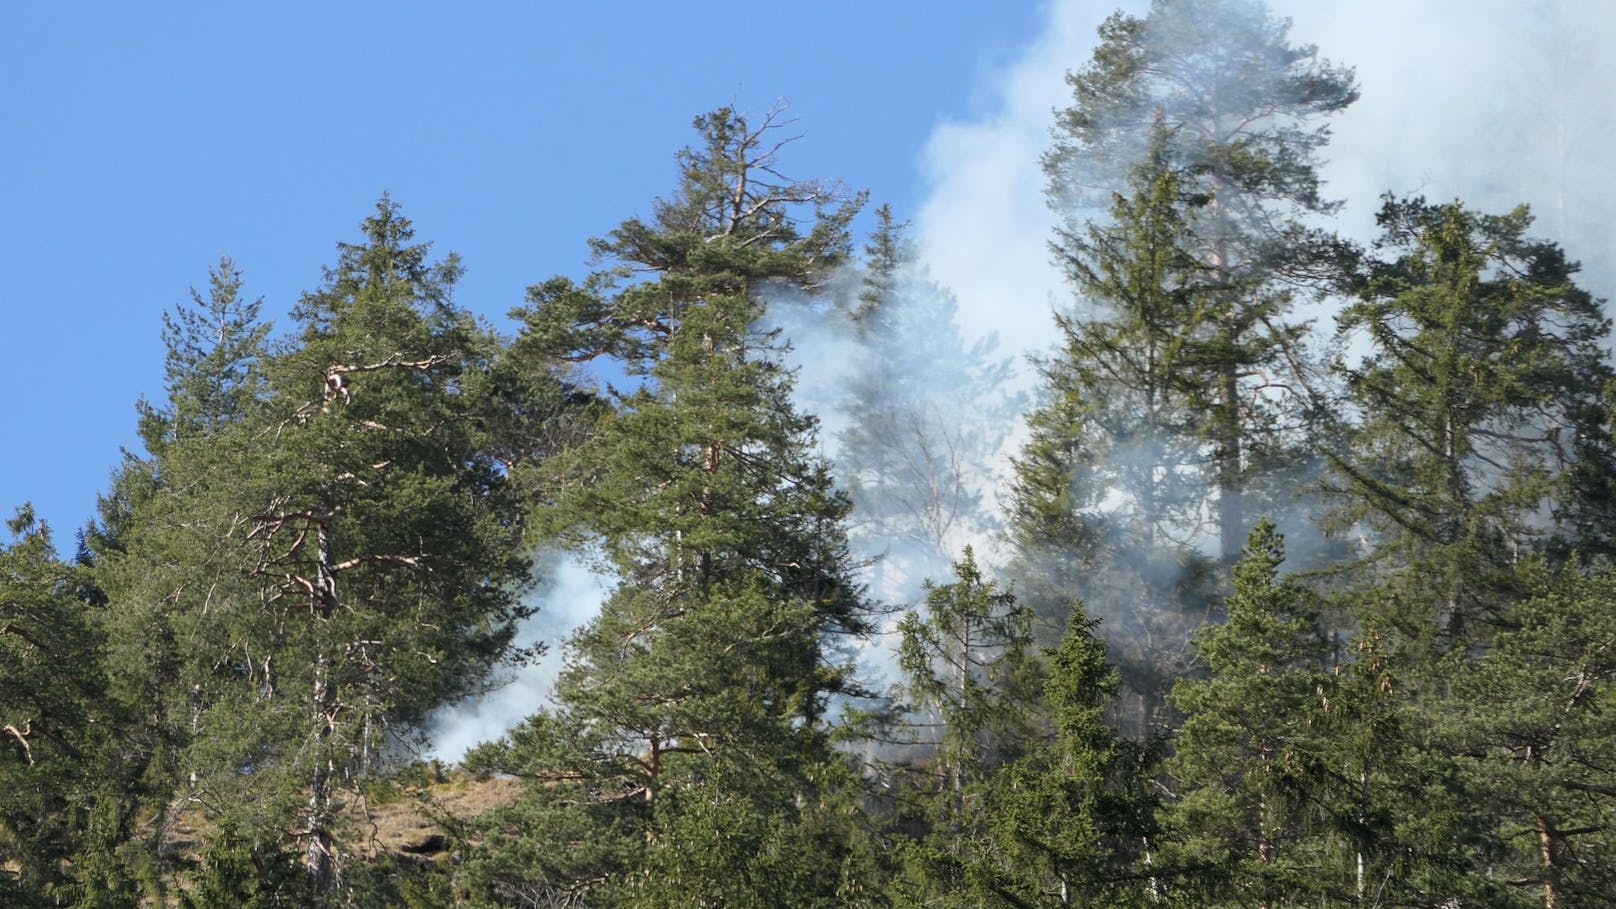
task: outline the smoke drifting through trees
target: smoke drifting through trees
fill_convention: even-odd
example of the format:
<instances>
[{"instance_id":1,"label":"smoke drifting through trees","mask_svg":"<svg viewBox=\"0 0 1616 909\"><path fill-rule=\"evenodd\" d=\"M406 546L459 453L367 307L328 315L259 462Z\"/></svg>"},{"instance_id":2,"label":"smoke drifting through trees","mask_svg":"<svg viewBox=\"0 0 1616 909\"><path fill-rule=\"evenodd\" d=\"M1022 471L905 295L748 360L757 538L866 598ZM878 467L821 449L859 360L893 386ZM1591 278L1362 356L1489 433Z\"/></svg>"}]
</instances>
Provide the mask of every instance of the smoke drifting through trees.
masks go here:
<instances>
[{"instance_id":1,"label":"smoke drifting through trees","mask_svg":"<svg viewBox=\"0 0 1616 909\"><path fill-rule=\"evenodd\" d=\"M1326 196L1345 201L1331 226L1353 240L1371 242L1382 192L1421 192L1434 201L1461 197L1477 211L1501 212L1527 201L1539 219L1532 233L1559 241L1572 259L1586 262L1580 283L1601 299L1616 291L1616 277L1604 254L1616 247L1616 226L1603 214L1612 208L1616 160L1603 153L1616 139L1608 98L1616 91L1616 58L1598 51L1616 42L1616 17L1598 0L1461 0L1329 2L1275 0L1275 14L1292 18L1292 43L1316 43L1321 56L1355 67L1363 97L1336 119L1320 171ZM1115 9L1143 15L1149 4L1051 3L1044 31L1001 71L989 75L989 105L975 119L939 123L918 165L931 191L912 214L912 258L894 276L895 298L918 329L950 331L939 319L952 309L962 348L982 352L977 361L930 360L926 366L937 400L909 404L911 438L928 441L940 467L964 454L951 448L964 441L976 450L958 465L961 483L929 506L972 504L966 519L949 524L941 545L882 529L856 511L853 541L862 558L884 555L881 568L866 577L881 598L897 604L918 602L922 579L948 577L950 561L969 543L988 565L999 563L1003 544L989 516L999 514L1010 459L1025 437L1022 406L1036 379L1027 357L1048 353L1055 336L1053 312L1071 309L1072 296L1048 250L1058 216L1048 208L1039 160L1049 148L1052 111L1071 102L1064 75L1090 57L1101 21ZM822 420L821 443L838 464L855 406L880 408L885 397L857 403L859 373L882 348L859 339L843 313L808 312L782 294L771 310L795 350L787 360L800 370L797 399ZM1004 364L1006 375L985 410L951 391L971 387L985 364ZM1296 307L1322 340L1332 332L1334 307L1303 298ZM1283 527L1293 559L1306 560L1308 546L1293 520ZM857 298L859 274L843 275L843 298ZM505 720L489 720L480 737L502 733Z\"/></svg>"},{"instance_id":2,"label":"smoke drifting through trees","mask_svg":"<svg viewBox=\"0 0 1616 909\"><path fill-rule=\"evenodd\" d=\"M1563 243L1571 258L1586 261L1584 284L1599 297L1610 298L1616 278L1603 260L1616 242L1616 229L1606 217L1616 185L1616 160L1604 153L1616 138L1616 120L1607 101L1616 90L1616 58L1598 51L1616 42L1616 14L1597 0L1521 3L1504 0L1317 2L1275 0L1274 12L1293 19L1292 42L1318 44L1320 55L1355 67L1363 97L1337 119L1321 171L1326 196L1346 200L1333 226L1352 239L1368 243L1377 234L1374 219L1382 192L1421 193L1436 201L1461 197L1480 211L1505 211L1525 201L1539 217L1540 232ZM1049 146L1052 110L1070 103L1064 75L1091 55L1097 26L1115 8L1142 15L1148 4L1052 3L1044 33L992 80L992 104L976 119L938 124L920 166L932 189L915 215L918 257L960 301L960 326L969 340L997 333L1007 354L1043 351L1051 339L1049 313L1070 297L1046 251L1057 218L1047 208L1038 161Z\"/></svg>"},{"instance_id":3,"label":"smoke drifting through trees","mask_svg":"<svg viewBox=\"0 0 1616 909\"><path fill-rule=\"evenodd\" d=\"M596 614L610 591L610 581L591 570L586 560L576 555L548 553L535 560L535 575L542 579L542 586L525 597L527 605L538 610L523 626L514 643L518 648L543 648L529 663L491 679L491 691L439 709L427 720L431 744L428 756L447 761L457 761L475 745L498 738L521 722L538 706L551 704L552 688L565 660L564 640Z\"/></svg>"}]
</instances>

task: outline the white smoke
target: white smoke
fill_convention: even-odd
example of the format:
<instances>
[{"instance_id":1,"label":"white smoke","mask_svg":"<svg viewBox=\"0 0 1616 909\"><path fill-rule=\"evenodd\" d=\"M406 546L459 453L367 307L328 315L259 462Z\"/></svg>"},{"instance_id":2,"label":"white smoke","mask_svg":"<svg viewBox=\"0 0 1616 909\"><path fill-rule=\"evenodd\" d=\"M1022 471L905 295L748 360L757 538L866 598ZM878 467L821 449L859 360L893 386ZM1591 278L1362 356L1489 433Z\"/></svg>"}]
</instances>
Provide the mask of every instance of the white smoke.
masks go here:
<instances>
[{"instance_id":1,"label":"white smoke","mask_svg":"<svg viewBox=\"0 0 1616 909\"><path fill-rule=\"evenodd\" d=\"M1616 6L1593 0L1272 0L1275 14L1293 19L1292 44L1317 44L1321 57L1356 68L1363 97L1334 121L1334 139L1324 152L1325 196L1347 201L1335 229L1362 242L1372 241L1382 193L1422 193L1437 203L1457 198L1479 211L1500 212L1526 201L1539 217L1534 234L1560 242L1584 267L1584 285L1601 297L1616 292L1616 228L1608 214L1616 187L1616 104L1616 56L1605 51L1616 42ZM960 299L960 323L969 338L997 332L1009 352L1041 353L1053 339L1052 308L1067 305L1071 297L1048 253L1055 219L1046 207L1040 157L1050 145L1054 111L1072 103L1065 75L1089 61L1101 21L1116 9L1143 15L1148 3L1056 0L1039 37L991 79L988 109L973 119L940 123L931 134L922 169L929 189L915 221L920 258ZM1326 316L1317 327L1326 334L1334 327Z\"/></svg>"},{"instance_id":2,"label":"white smoke","mask_svg":"<svg viewBox=\"0 0 1616 909\"><path fill-rule=\"evenodd\" d=\"M535 569L544 580L530 596L539 610L519 628L516 645L527 648L541 643L546 649L536 660L520 668L495 690L435 710L427 722L430 742L426 757L454 763L479 743L496 740L541 708L553 706L553 685L562 667L564 640L576 629L594 617L611 591L611 581L592 571L584 558L575 555L548 553L535 560Z\"/></svg>"},{"instance_id":3,"label":"white smoke","mask_svg":"<svg viewBox=\"0 0 1616 909\"><path fill-rule=\"evenodd\" d=\"M1071 104L1065 74L1083 63L1094 46L1096 29L1115 8L1106 3L1068 2L1052 4L1043 33L1000 72L990 75L990 110L973 120L942 122L934 129L924 153L921 173L929 189L915 219L920 259L937 280L957 294L961 329L972 341L997 333L1006 352L1019 355L1044 351L1055 338L1051 313L1069 299L1059 271L1052 265L1049 247L1056 221L1045 201L1041 158L1050 145L1055 110ZM1031 370L1022 369L1022 383L1032 385ZM1124 8L1137 12L1141 5L1129 2Z\"/></svg>"},{"instance_id":4,"label":"white smoke","mask_svg":"<svg viewBox=\"0 0 1616 909\"><path fill-rule=\"evenodd\" d=\"M1333 122L1334 138L1324 152L1325 197L1346 200L1333 229L1361 242L1372 242L1382 193L1424 194L1433 201L1461 200L1474 209L1495 213L1528 202L1540 218L1533 234L1561 242L1585 267L1583 284L1600 297L1616 294L1616 222L1608 216L1616 186L1616 104L1616 54L1616 17L1602 0L1271 0L1276 14L1293 18L1292 44L1317 44L1321 57L1356 68L1363 97ZM957 298L956 320L967 345L998 336L997 357L1011 357L1019 371L1010 388L1026 390L1037 384L1025 357L1046 352L1055 338L1052 312L1072 299L1048 251L1056 220L1046 205L1040 159L1050 144L1055 111L1072 103L1065 75L1089 61L1100 23L1116 9L1143 15L1144 1L1054 0L1040 35L989 80L982 114L937 124L921 159L925 198L913 215L919 269ZM799 403L822 419L826 452L834 461L838 437L848 429L847 390L866 351L820 313L805 310L781 320L795 349ZM494 694L438 711L434 718L435 755L453 760L478 741L496 738L544 703L560 663L559 646ZM541 613L523 629L523 641L555 643L596 612L607 587L577 559L558 561ZM1008 425L995 467L971 480L987 497L982 509L997 514L1010 455L1019 448L1020 428ZM977 529L950 537L949 549L971 544L986 555L996 550L992 533ZM947 582L947 566L935 559L910 575ZM889 597L912 604L919 596L917 583ZM1326 336L1334 327L1325 311L1315 327ZM882 663L879 644L865 656Z\"/></svg>"}]
</instances>

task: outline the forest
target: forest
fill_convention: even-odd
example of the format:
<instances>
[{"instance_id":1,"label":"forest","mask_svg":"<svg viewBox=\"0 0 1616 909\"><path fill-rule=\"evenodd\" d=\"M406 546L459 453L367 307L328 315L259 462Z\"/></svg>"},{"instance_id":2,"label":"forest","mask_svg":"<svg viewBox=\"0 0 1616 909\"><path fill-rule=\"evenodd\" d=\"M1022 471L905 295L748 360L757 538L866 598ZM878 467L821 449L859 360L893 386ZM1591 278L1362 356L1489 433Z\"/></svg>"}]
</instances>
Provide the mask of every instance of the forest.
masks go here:
<instances>
[{"instance_id":1,"label":"forest","mask_svg":"<svg viewBox=\"0 0 1616 909\"><path fill-rule=\"evenodd\" d=\"M1300 44L1260 0L1154 0L1147 13L1108 18L1091 59L1074 61L1043 159L1048 203L1060 220L1048 248L1068 280L1029 391L1015 387L1008 356L959 332L955 297L919 263L902 214L832 180L792 174L797 128L787 110L721 107L697 117L668 192L589 244L591 273L538 280L500 333L455 301L461 262L418 238L400 203L385 194L277 328L229 258L163 318L165 390L136 408L141 447L116 465L93 520L68 542L16 502L0 550L0 906L33 909L348 907L1616 907L1616 666L1616 379L1604 302L1579 285L1579 267L1528 212L1386 194L1373 244L1344 238L1319 173L1334 118L1360 98L1354 70ZM433 756L445 718L543 658L557 667L520 725L450 761ZM559 603L557 576L581 564L608 582L585 622L551 640L521 634Z\"/></svg>"}]
</instances>

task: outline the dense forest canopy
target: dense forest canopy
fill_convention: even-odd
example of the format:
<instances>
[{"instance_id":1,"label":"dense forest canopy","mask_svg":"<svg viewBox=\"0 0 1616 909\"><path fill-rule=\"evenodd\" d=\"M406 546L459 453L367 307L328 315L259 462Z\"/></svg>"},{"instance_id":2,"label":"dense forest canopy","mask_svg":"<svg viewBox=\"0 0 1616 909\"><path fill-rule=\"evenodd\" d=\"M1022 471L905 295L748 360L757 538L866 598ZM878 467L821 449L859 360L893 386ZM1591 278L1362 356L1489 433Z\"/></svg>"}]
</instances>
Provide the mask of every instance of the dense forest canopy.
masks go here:
<instances>
[{"instance_id":1,"label":"dense forest canopy","mask_svg":"<svg viewBox=\"0 0 1616 909\"><path fill-rule=\"evenodd\" d=\"M785 107L700 113L666 192L591 241L592 272L537 280L502 334L461 302L462 261L420 239L402 204L385 193L277 327L230 258L163 317L164 391L136 412L141 446L118 463L72 556L29 504L17 506L0 549L0 905L34 907L1158 906L1565 907L1616 905L1616 733L1603 712L1616 681L1616 385L1605 305L1529 210L1385 193L1373 243L1349 239L1320 175L1336 119L1363 98L1357 72L1301 43L1260 0L1160 0L1106 19L1090 59L1073 61L1041 171L1056 226L1047 248L1068 283L1025 389L1012 355L961 330L958 296L922 264L903 213L876 205L868 237L856 233L872 194L794 171L801 131ZM427 758L445 726L522 668L547 667L543 695L461 757ZM575 613L574 627L534 640L530 633L535 611Z\"/></svg>"}]
</instances>

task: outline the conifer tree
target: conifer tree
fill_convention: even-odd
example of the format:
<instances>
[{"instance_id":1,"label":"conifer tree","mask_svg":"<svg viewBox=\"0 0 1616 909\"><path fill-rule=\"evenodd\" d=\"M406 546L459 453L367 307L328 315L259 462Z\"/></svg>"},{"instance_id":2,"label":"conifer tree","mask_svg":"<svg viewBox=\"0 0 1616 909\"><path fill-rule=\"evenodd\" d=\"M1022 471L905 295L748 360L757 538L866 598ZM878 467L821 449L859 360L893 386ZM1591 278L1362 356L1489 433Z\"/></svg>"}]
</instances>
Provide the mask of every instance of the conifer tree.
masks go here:
<instances>
[{"instance_id":1,"label":"conifer tree","mask_svg":"<svg viewBox=\"0 0 1616 909\"><path fill-rule=\"evenodd\" d=\"M895 888L905 902L920 905L967 905L974 899L970 867L983 856L977 845L986 834L991 808L985 801L985 785L998 768L1020 757L1037 744L1041 732L1038 702L1043 675L1034 650L1032 613L983 575L969 547L954 568L956 580L940 586L928 582L924 613L909 611L900 622L898 660L903 680L897 695L911 713L917 740L924 750L898 778L915 800L911 821L926 831L906 852L906 872Z\"/></svg>"},{"instance_id":2,"label":"conifer tree","mask_svg":"<svg viewBox=\"0 0 1616 909\"><path fill-rule=\"evenodd\" d=\"M377 770L388 742L411 740L429 710L474 688L508 649L528 564L521 550L521 514L491 436L486 373L496 341L450 298L459 263L433 261L395 205L385 197L364 225L364 242L340 245L339 262L293 312L301 332L269 354L257 353L262 331L242 317L208 355L192 355L197 319L172 319L170 402L147 412L154 459L128 469L97 560L120 619L113 629L115 666L167 731L170 783L220 825L254 842L254 862L301 852L309 883L322 901L337 898L346 847L338 796ZM227 279L212 303L235 292ZM143 676L141 656L159 657Z\"/></svg>"},{"instance_id":3,"label":"conifer tree","mask_svg":"<svg viewBox=\"0 0 1616 909\"><path fill-rule=\"evenodd\" d=\"M132 833L142 765L121 738L139 725L108 696L100 628L87 571L58 559L49 529L35 518L32 508L24 505L7 524L13 540L0 548L0 903L19 907L72 906L101 909L132 905L139 899L136 877L120 852Z\"/></svg>"},{"instance_id":4,"label":"conifer tree","mask_svg":"<svg viewBox=\"0 0 1616 909\"><path fill-rule=\"evenodd\" d=\"M1284 558L1283 542L1269 522L1262 520L1252 532L1243 559L1237 564L1226 623L1203 628L1195 644L1208 669L1207 678L1183 678L1173 687L1172 702L1185 715L1167 771L1177 798L1169 807L1170 823L1177 838L1175 863L1192 875L1199 905L1303 906L1343 893L1349 869L1326 816L1315 811L1313 778L1325 751L1313 722L1328 653L1323 636L1300 588L1278 577Z\"/></svg>"},{"instance_id":5,"label":"conifer tree","mask_svg":"<svg viewBox=\"0 0 1616 909\"><path fill-rule=\"evenodd\" d=\"M975 889L980 905L1119 907L1156 905L1164 894L1153 851L1160 847L1153 811L1157 799L1150 790L1157 754L1155 747L1126 741L1113 729L1108 716L1115 711L1119 679L1094 625L1079 605L1071 610L1061 643L1045 655L1046 676L1041 700L1055 736L1020 759L1001 768L987 786L989 862L978 862Z\"/></svg>"},{"instance_id":6,"label":"conifer tree","mask_svg":"<svg viewBox=\"0 0 1616 909\"><path fill-rule=\"evenodd\" d=\"M266 389L263 368L270 326L259 319L261 301L242 297L243 275L228 258L210 271L207 296L192 288L190 301L164 313L165 395L160 403L139 402L139 431L146 453L125 452L82 542L80 555L106 608L96 612L98 630L104 635L108 700L131 719L122 732L124 753L138 767L133 783L125 788L126 812L151 819L125 838L120 859L141 881L148 901L169 900L169 884L177 872L173 851L164 847L181 805L176 797L195 766L182 757L198 730L198 719L223 682L210 657L230 650L226 636L206 607L209 592L219 588L198 583L198 579L230 574L214 531L225 524L208 519L221 497L216 476L228 474L226 453L212 445L223 432L239 427L256 413Z\"/></svg>"},{"instance_id":7,"label":"conifer tree","mask_svg":"<svg viewBox=\"0 0 1616 909\"><path fill-rule=\"evenodd\" d=\"M1246 534L1245 499L1254 461L1262 461L1262 437L1272 430L1257 419L1275 388L1287 386L1307 403L1298 383L1306 361L1298 349L1298 327L1288 320L1289 292L1279 279L1303 279L1333 255L1336 243L1300 225L1300 217L1334 208L1321 195L1316 161L1329 133L1320 120L1349 106L1358 95L1350 72L1317 59L1315 48L1288 44L1288 22L1275 18L1258 0L1154 0L1146 17L1116 14L1103 25L1092 62L1069 76L1075 103L1058 116L1055 147L1045 157L1052 204L1067 222L1057 235L1056 254L1074 266L1081 292L1087 245L1083 219L1107 198L1127 194L1134 169L1164 147L1185 196L1195 198L1180 247L1203 270L1198 315L1209 335L1199 365L1214 378L1201 436L1214 472L1220 551L1226 565L1235 561ZM1193 326L1179 324L1154 340L1164 345Z\"/></svg>"},{"instance_id":8,"label":"conifer tree","mask_svg":"<svg viewBox=\"0 0 1616 909\"><path fill-rule=\"evenodd\" d=\"M1361 364L1340 364L1350 402L1363 415L1349 451L1332 455L1344 522L1361 521L1375 532L1375 572L1390 585L1381 601L1408 640L1442 648L1485 639L1492 618L1521 590L1516 567L1525 555L1548 544L1542 513L1588 514L1588 507L1567 484L1580 474L1572 465L1608 458L1601 393L1611 374L1601 347L1610 327L1595 299L1572 283L1576 268L1555 245L1526 237L1532 218L1524 207L1503 216L1478 215L1459 204L1434 205L1414 199L1387 202L1380 215L1386 260L1370 267L1357 301L1339 318L1342 334L1365 338L1371 351ZM1571 521L1570 532L1597 534L1598 520Z\"/></svg>"},{"instance_id":9,"label":"conifer tree","mask_svg":"<svg viewBox=\"0 0 1616 909\"><path fill-rule=\"evenodd\" d=\"M1140 734L1148 734L1171 678L1184 671L1188 636L1208 615L1211 576L1197 547L1210 478L1204 473L1200 426L1211 406L1205 390L1215 385L1206 352L1213 345L1202 282L1205 271L1186 250L1184 239L1194 199L1186 197L1164 141L1156 142L1149 160L1135 169L1130 194L1114 199L1111 224L1090 224L1071 264L1077 285L1093 306L1090 316L1057 316L1062 347L1042 364L1044 401L1028 418L1030 437L1016 463L1008 519L1013 556L1011 569L1029 605L1054 624L1077 594L1107 623L1125 684L1138 697Z\"/></svg>"},{"instance_id":10,"label":"conifer tree","mask_svg":"<svg viewBox=\"0 0 1616 909\"><path fill-rule=\"evenodd\" d=\"M702 144L679 154L680 183L646 221L631 219L591 245L611 267L581 285L559 278L533 288L525 317L527 343L566 358L615 357L643 382L624 394L588 442L555 463L545 525L565 538L596 547L619 581L597 616L571 638L554 708L536 713L502 745L480 751L475 764L516 773L525 783L521 799L485 824L486 846L469 862L462 886L476 905L751 906L834 904L844 882L836 843L815 830L840 760L829 750L829 697L853 690L847 667L832 661L832 638L863 633L867 618L851 582L842 526L848 505L811 449L815 422L794 409L775 336L758 328L771 286L810 292L847 253L847 223L856 208L825 184L779 179L780 111L754 121L726 108L695 119Z\"/></svg>"},{"instance_id":11,"label":"conifer tree","mask_svg":"<svg viewBox=\"0 0 1616 909\"><path fill-rule=\"evenodd\" d=\"M1551 572L1539 564L1526 571L1528 592L1509 612L1510 629L1497 637L1487 657L1454 667L1454 698L1440 717L1438 741L1459 766L1472 824L1483 825L1496 851L1478 856L1471 874L1496 883L1499 894L1491 904L1554 907L1608 905L1616 891L1616 842L1607 820L1616 808L1616 738L1602 708L1616 682L1616 579L1607 568L1588 576L1573 570Z\"/></svg>"}]
</instances>

